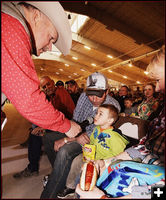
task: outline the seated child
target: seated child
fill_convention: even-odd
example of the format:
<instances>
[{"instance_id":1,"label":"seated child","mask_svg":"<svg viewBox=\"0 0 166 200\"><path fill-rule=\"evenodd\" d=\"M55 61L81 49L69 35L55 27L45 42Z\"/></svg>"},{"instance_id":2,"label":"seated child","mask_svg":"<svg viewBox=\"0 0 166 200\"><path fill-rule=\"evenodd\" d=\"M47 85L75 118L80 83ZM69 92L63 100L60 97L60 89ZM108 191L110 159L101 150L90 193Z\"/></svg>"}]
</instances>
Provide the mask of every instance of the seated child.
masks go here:
<instances>
[{"instance_id":1,"label":"seated child","mask_svg":"<svg viewBox=\"0 0 166 200\"><path fill-rule=\"evenodd\" d=\"M123 152L129 142L126 137L122 134L120 130L113 127L113 125L118 118L118 111L116 107L112 105L106 104L100 105L94 119L94 123L96 126L93 131L90 137L90 143L91 145L95 145L96 149L95 154L95 160L102 159L106 159L114 156L120 154L118 153ZM75 181L77 177L81 171L81 167L83 164L83 158L82 154L80 154L73 160L69 174L67 179L66 186L64 190L58 194L58 198L63 198L68 194L75 191ZM83 146L83 150L84 152L84 148Z\"/></svg>"},{"instance_id":2,"label":"seated child","mask_svg":"<svg viewBox=\"0 0 166 200\"><path fill-rule=\"evenodd\" d=\"M95 160L101 159L105 159L109 157L111 157L118 154L118 152L123 152L127 144L129 143L126 137L122 134L120 129L115 128L112 126L118 118L118 110L112 105L104 104L99 107L96 115L94 119L94 123L96 126L93 131L90 137L90 144L96 146L96 149Z\"/></svg>"},{"instance_id":3,"label":"seated child","mask_svg":"<svg viewBox=\"0 0 166 200\"><path fill-rule=\"evenodd\" d=\"M137 106L133 106L133 102L134 102L132 98L128 97L127 96L124 100L125 109L123 114L122 112L121 115L124 116L129 116L134 117L137 111Z\"/></svg>"}]
</instances>

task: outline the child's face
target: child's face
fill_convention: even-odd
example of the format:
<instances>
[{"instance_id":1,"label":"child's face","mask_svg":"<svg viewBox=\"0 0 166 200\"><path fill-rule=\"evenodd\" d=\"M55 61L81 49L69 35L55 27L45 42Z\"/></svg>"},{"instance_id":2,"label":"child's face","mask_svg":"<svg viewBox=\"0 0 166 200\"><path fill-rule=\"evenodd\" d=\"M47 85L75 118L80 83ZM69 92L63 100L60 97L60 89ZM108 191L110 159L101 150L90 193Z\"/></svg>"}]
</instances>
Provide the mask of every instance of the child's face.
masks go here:
<instances>
[{"instance_id":1,"label":"child's face","mask_svg":"<svg viewBox=\"0 0 166 200\"><path fill-rule=\"evenodd\" d=\"M126 108L131 108L132 106L132 101L128 100L126 100L125 99L124 104Z\"/></svg>"},{"instance_id":2,"label":"child's face","mask_svg":"<svg viewBox=\"0 0 166 200\"><path fill-rule=\"evenodd\" d=\"M94 123L95 125L99 125L102 126L109 123L111 122L108 122L108 119L110 119L110 116L109 109L101 107L99 107L96 116L95 114Z\"/></svg>"}]
</instances>

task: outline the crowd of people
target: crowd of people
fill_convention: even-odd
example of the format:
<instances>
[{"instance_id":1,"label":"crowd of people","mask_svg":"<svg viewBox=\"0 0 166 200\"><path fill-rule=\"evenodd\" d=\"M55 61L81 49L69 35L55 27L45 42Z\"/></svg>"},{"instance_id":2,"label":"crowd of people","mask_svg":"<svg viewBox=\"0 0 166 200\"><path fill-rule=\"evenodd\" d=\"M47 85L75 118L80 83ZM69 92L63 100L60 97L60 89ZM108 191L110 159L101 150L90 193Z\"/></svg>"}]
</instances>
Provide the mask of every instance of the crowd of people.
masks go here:
<instances>
[{"instance_id":1,"label":"crowd of people","mask_svg":"<svg viewBox=\"0 0 166 200\"><path fill-rule=\"evenodd\" d=\"M101 73L95 72L88 76L85 90L80 89L75 80L70 80L64 83L62 80L56 82L47 76L41 77L39 82L31 56L32 53L38 56L43 52L51 49L53 43L64 55L68 54L71 47L71 32L68 20L62 7L58 2L4 2L2 4L2 104L2 106L7 97L20 113L27 119L32 122L32 128L28 145L28 153L29 165L22 171L14 174L14 178L20 178L38 175L39 171L39 164L42 144L52 168L52 172L48 175L40 199L58 198L63 198L74 192L77 198L135 198L139 193L143 197L149 197L151 187L155 184L165 184L164 158L165 147L164 143L165 133L165 107L164 103L165 79L164 75L165 65L165 47L162 47L150 63L147 68L150 77L156 80L157 96L155 92L155 87L152 83L145 84L143 92L142 99L136 99L129 93L129 89L125 84L120 88L117 94L109 93L109 87L107 78ZM138 145L127 147L130 141L120 130L115 128L114 125L120 115L127 116L149 121L149 126L146 135L140 139ZM79 184L83 156L82 153L86 144L90 144L96 148L96 153L92 161L98 170L99 175L96 185L92 191L82 191ZM81 126L89 117L93 118L95 122ZM16 34L10 34L11 31ZM137 93L141 94L138 89Z\"/></svg>"},{"instance_id":2,"label":"crowd of people","mask_svg":"<svg viewBox=\"0 0 166 200\"><path fill-rule=\"evenodd\" d=\"M64 83L61 79L55 83L50 77L46 76L40 78L40 90L46 95L46 99L57 109L61 111L69 119L71 119L79 124L84 121L89 117L94 117L94 123L86 126L85 129L78 136L70 138L60 132L53 131L32 125L33 129L31 133L28 148L28 152L29 164L24 170L18 173L14 174L14 178L19 178L33 176L39 174L39 163L41 152L41 145L44 145L44 149L52 166L52 170L51 174L47 175L45 179L44 188L40 198L63 198L74 193L76 188L77 195L86 198L99 198L99 196L107 195L106 198L124 196L129 198L133 198L135 194L135 189L133 186L133 192L127 193L122 192L119 196L104 188L95 186L94 190L90 192L83 192L77 184L81 173L81 168L85 160L83 162L83 151L85 143L96 147L95 156L93 161L100 172L101 178L107 168L117 162L121 164L120 161L135 161L135 167L139 163L158 166L162 167L163 161L163 142L165 126L165 119L163 113L164 112L163 85L161 85L161 90L156 93L154 84L149 83L144 86L142 101L134 105L134 100L128 92L129 90L127 86L122 86L119 91L119 96L114 95L114 99L108 92L109 88L107 78L99 72L95 72L87 78L87 83L86 88L83 92L79 87L76 81L70 80ZM130 143L129 138L125 136L121 130L115 128L114 125L120 115L133 117L150 121L148 134L143 138L141 138L139 144L128 148L125 147ZM152 141L157 137L159 141L159 147L156 153L157 144L151 148ZM138 186L137 183L137 190L140 192L145 185ZM155 64L149 64L148 70L151 71ZM162 58L163 54L161 52L158 60ZM138 166L142 169L146 166ZM161 75L161 83L162 81L163 77ZM145 187L148 192L149 188ZM131 163L127 163L129 166Z\"/></svg>"}]
</instances>

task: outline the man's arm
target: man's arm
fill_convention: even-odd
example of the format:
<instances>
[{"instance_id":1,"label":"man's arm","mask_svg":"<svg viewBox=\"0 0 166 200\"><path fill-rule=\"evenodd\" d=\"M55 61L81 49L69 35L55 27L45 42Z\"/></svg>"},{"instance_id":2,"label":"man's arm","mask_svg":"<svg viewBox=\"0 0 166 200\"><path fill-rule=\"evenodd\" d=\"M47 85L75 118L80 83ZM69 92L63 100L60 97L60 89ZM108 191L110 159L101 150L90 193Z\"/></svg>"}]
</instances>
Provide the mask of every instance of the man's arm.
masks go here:
<instances>
[{"instance_id":1,"label":"man's arm","mask_svg":"<svg viewBox=\"0 0 166 200\"><path fill-rule=\"evenodd\" d=\"M57 110L45 99L45 95L42 93L40 93L39 85L39 81L35 69L34 64L31 57L30 52L31 47L28 34L25 32L24 28L19 21L12 17L6 14L2 14L2 32L1 30L2 38L1 36L2 44L2 90L7 97L20 113L24 117L33 123L43 128L61 132L65 133L65 132L69 131L71 125L69 120L65 118L63 114ZM77 126L77 132L79 126Z\"/></svg>"}]
</instances>

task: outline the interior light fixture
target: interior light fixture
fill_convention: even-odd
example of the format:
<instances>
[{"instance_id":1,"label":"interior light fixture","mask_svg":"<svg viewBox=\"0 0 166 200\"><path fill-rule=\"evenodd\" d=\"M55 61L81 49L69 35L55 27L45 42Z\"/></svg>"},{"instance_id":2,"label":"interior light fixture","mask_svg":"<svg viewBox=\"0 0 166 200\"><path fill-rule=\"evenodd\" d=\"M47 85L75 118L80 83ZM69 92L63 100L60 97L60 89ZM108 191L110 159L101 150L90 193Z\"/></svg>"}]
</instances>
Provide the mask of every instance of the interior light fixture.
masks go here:
<instances>
[{"instance_id":1,"label":"interior light fixture","mask_svg":"<svg viewBox=\"0 0 166 200\"><path fill-rule=\"evenodd\" d=\"M69 67L69 64L65 64L66 67Z\"/></svg>"},{"instance_id":2,"label":"interior light fixture","mask_svg":"<svg viewBox=\"0 0 166 200\"><path fill-rule=\"evenodd\" d=\"M149 73L150 72L144 71L144 72L147 76Z\"/></svg>"},{"instance_id":3,"label":"interior light fixture","mask_svg":"<svg viewBox=\"0 0 166 200\"><path fill-rule=\"evenodd\" d=\"M72 59L77 60L78 60L78 58L73 56Z\"/></svg>"},{"instance_id":4,"label":"interior light fixture","mask_svg":"<svg viewBox=\"0 0 166 200\"><path fill-rule=\"evenodd\" d=\"M123 78L127 79L127 76L123 76Z\"/></svg>"},{"instance_id":5,"label":"interior light fixture","mask_svg":"<svg viewBox=\"0 0 166 200\"><path fill-rule=\"evenodd\" d=\"M112 59L113 57L114 56L108 55L107 56L107 57Z\"/></svg>"},{"instance_id":6,"label":"interior light fixture","mask_svg":"<svg viewBox=\"0 0 166 200\"><path fill-rule=\"evenodd\" d=\"M91 48L85 45L84 44L84 48L90 50L91 50Z\"/></svg>"},{"instance_id":7,"label":"interior light fixture","mask_svg":"<svg viewBox=\"0 0 166 200\"><path fill-rule=\"evenodd\" d=\"M55 73L58 75L61 73L57 72Z\"/></svg>"},{"instance_id":8,"label":"interior light fixture","mask_svg":"<svg viewBox=\"0 0 166 200\"><path fill-rule=\"evenodd\" d=\"M95 66L97 65L93 63L90 65Z\"/></svg>"},{"instance_id":9,"label":"interior light fixture","mask_svg":"<svg viewBox=\"0 0 166 200\"><path fill-rule=\"evenodd\" d=\"M62 71L64 70L60 68L59 70Z\"/></svg>"},{"instance_id":10,"label":"interior light fixture","mask_svg":"<svg viewBox=\"0 0 166 200\"><path fill-rule=\"evenodd\" d=\"M73 73L75 75L79 75L77 73Z\"/></svg>"},{"instance_id":11,"label":"interior light fixture","mask_svg":"<svg viewBox=\"0 0 166 200\"><path fill-rule=\"evenodd\" d=\"M85 70L81 68L80 70L82 71L86 71Z\"/></svg>"},{"instance_id":12,"label":"interior light fixture","mask_svg":"<svg viewBox=\"0 0 166 200\"><path fill-rule=\"evenodd\" d=\"M68 78L73 78L70 76L68 76Z\"/></svg>"},{"instance_id":13,"label":"interior light fixture","mask_svg":"<svg viewBox=\"0 0 166 200\"><path fill-rule=\"evenodd\" d=\"M135 82L139 84L140 84L140 81Z\"/></svg>"},{"instance_id":14,"label":"interior light fixture","mask_svg":"<svg viewBox=\"0 0 166 200\"><path fill-rule=\"evenodd\" d=\"M112 70L108 70L108 72L112 73Z\"/></svg>"},{"instance_id":15,"label":"interior light fixture","mask_svg":"<svg viewBox=\"0 0 166 200\"><path fill-rule=\"evenodd\" d=\"M127 65L130 67L134 66L130 63Z\"/></svg>"}]
</instances>

